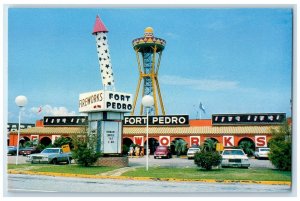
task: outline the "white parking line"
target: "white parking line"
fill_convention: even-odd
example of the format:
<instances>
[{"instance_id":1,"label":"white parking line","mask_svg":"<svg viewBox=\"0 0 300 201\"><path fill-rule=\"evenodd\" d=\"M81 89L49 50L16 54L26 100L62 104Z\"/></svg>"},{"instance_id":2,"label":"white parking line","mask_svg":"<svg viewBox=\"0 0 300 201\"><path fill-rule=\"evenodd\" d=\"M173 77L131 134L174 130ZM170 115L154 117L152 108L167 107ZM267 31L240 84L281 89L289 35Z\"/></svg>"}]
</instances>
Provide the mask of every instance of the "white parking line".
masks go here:
<instances>
[{"instance_id":1,"label":"white parking line","mask_svg":"<svg viewBox=\"0 0 300 201\"><path fill-rule=\"evenodd\" d=\"M27 189L8 189L8 191L17 191L32 192L59 192L57 191L51 191L41 190Z\"/></svg>"}]
</instances>

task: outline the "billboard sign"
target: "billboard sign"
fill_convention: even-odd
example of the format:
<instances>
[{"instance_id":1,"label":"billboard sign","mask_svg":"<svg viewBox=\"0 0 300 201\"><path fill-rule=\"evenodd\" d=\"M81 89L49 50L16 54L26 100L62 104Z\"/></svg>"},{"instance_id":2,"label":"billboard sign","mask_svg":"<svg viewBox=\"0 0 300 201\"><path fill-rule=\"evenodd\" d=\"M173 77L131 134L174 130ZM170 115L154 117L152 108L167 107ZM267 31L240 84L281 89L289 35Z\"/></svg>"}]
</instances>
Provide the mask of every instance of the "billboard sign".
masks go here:
<instances>
[{"instance_id":1,"label":"billboard sign","mask_svg":"<svg viewBox=\"0 0 300 201\"><path fill-rule=\"evenodd\" d=\"M85 112L83 113L90 112L108 111L121 112L131 112L132 110L132 96L131 94L112 91L107 91L102 90L98 91L90 92L80 94L79 97L79 112Z\"/></svg>"},{"instance_id":2,"label":"billboard sign","mask_svg":"<svg viewBox=\"0 0 300 201\"><path fill-rule=\"evenodd\" d=\"M102 151L102 153L106 154L113 153L121 153L122 149L121 150L122 136L122 126L120 121L102 121L102 137L101 141L103 142Z\"/></svg>"},{"instance_id":3,"label":"billboard sign","mask_svg":"<svg viewBox=\"0 0 300 201\"><path fill-rule=\"evenodd\" d=\"M43 120L44 127L45 126L78 126L87 125L87 123L88 117L86 116L45 116Z\"/></svg>"},{"instance_id":4,"label":"billboard sign","mask_svg":"<svg viewBox=\"0 0 300 201\"><path fill-rule=\"evenodd\" d=\"M279 124L284 122L286 118L286 114L284 113L259 113L255 114L213 114L212 117L212 124L215 125L228 125L245 124L243 125L252 124Z\"/></svg>"}]
</instances>

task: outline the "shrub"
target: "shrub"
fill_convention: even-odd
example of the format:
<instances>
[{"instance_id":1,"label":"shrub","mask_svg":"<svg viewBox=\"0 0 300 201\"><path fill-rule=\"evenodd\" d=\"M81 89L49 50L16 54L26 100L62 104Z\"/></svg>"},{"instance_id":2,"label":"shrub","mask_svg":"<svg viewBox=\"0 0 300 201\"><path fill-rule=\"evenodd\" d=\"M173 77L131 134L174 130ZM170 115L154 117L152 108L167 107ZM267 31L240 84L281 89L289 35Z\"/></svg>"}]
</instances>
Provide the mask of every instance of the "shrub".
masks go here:
<instances>
[{"instance_id":1,"label":"shrub","mask_svg":"<svg viewBox=\"0 0 300 201\"><path fill-rule=\"evenodd\" d=\"M82 165L86 167L89 166L93 165L98 159L101 155L101 153L96 150L97 140L97 135L95 134L88 135L87 128L84 128L80 135L73 136L72 140L74 144L74 148L72 152L72 156L79 165Z\"/></svg>"},{"instance_id":2,"label":"shrub","mask_svg":"<svg viewBox=\"0 0 300 201\"><path fill-rule=\"evenodd\" d=\"M200 152L196 153L194 159L194 163L199 167L203 168L207 170L211 170L213 166L217 166L221 164L222 158L220 154L218 152L214 151L205 151L205 149L202 149Z\"/></svg>"},{"instance_id":3,"label":"shrub","mask_svg":"<svg viewBox=\"0 0 300 201\"><path fill-rule=\"evenodd\" d=\"M100 156L100 153L96 152L95 149L90 146L85 142L81 142L77 144L76 149L74 149L72 153L72 157L75 159L77 163L86 167L91 165L95 163Z\"/></svg>"},{"instance_id":4,"label":"shrub","mask_svg":"<svg viewBox=\"0 0 300 201\"><path fill-rule=\"evenodd\" d=\"M291 130L290 126L286 123L285 122L278 130L272 129L271 131L273 136L272 137L269 142L270 151L269 155L269 159L273 165L277 168L281 170L291 170L292 161L291 159L292 151Z\"/></svg>"}]
</instances>

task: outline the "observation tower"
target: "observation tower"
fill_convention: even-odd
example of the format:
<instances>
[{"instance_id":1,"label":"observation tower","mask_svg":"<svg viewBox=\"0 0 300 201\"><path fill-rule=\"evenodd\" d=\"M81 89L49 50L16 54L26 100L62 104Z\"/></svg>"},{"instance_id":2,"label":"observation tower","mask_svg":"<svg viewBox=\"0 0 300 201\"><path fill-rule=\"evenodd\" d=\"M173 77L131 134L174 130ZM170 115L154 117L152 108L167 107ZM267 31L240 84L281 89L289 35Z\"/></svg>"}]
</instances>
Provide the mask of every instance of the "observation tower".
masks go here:
<instances>
[{"instance_id":1,"label":"observation tower","mask_svg":"<svg viewBox=\"0 0 300 201\"><path fill-rule=\"evenodd\" d=\"M141 84L142 86L142 94L141 98L146 95L150 95L153 96L154 104L152 108L150 108L149 113L152 115L159 115L159 107L160 105L162 115L166 115L165 114L164 106L158 80L158 73L163 50L164 50L166 42L165 40L160 38L154 37L153 31L153 27L147 27L144 31L144 37L135 39L132 42L134 50L135 50L137 59L139 74L139 78L134 100L133 105L133 109L131 115L135 114L137 100L140 92ZM142 104L140 106L140 115L146 114L146 111ZM141 83L143 79L143 84ZM159 103L157 102L159 98Z\"/></svg>"}]
</instances>

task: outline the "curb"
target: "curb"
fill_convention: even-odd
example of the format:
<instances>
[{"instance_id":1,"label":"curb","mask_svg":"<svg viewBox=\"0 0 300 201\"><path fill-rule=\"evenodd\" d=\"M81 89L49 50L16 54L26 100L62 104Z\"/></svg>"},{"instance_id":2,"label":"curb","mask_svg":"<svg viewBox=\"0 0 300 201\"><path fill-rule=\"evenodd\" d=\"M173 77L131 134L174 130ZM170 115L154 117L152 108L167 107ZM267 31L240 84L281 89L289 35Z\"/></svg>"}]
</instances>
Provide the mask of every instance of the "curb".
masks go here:
<instances>
[{"instance_id":1,"label":"curb","mask_svg":"<svg viewBox=\"0 0 300 201\"><path fill-rule=\"evenodd\" d=\"M75 174L65 173L43 172L22 171L20 170L8 170L8 174L20 174L33 175L37 175L65 177L87 178L94 179L109 179L130 180L151 181L161 181L182 182L194 182L215 183L234 183L249 184L253 184L274 185L286 185L291 186L291 182L287 181L263 181L241 180L228 180L206 179L187 179L165 178L143 177L138 177L118 176L114 176L92 175Z\"/></svg>"}]
</instances>

